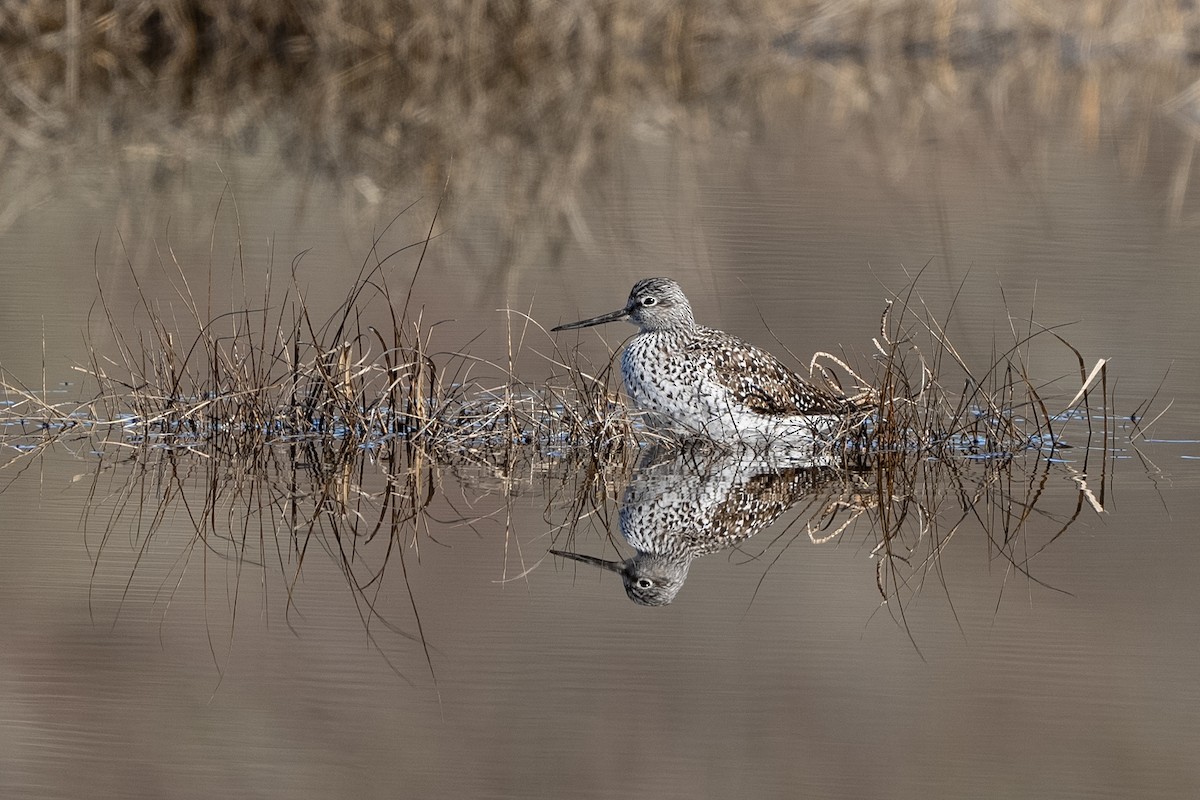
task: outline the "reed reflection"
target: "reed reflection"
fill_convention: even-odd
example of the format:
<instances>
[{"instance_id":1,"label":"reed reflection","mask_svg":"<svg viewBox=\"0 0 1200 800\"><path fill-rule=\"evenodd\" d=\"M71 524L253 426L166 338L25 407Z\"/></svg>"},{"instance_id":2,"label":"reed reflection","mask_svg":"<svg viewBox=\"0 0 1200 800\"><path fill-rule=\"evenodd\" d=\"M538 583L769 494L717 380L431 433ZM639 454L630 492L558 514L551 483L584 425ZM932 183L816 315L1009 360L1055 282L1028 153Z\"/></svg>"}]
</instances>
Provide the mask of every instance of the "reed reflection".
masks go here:
<instances>
[{"instance_id":1,"label":"reed reflection","mask_svg":"<svg viewBox=\"0 0 1200 800\"><path fill-rule=\"evenodd\" d=\"M886 304L867 379L874 401L869 421L837 448L745 454L711 441L705 446L661 439L619 401L609 368L591 369L575 353L554 351L564 374L534 385L503 365L490 377L469 352L438 352L419 317L408 316L414 272L396 277L391 261L423 240L378 261L368 258L338 311L317 325L297 286L262 325L255 310L204 318L198 300L189 303L196 330L176 332L148 295L142 298L156 336L125 335L126 322L104 306L117 353L93 349L91 377L99 388L91 400L61 402L0 373L8 404L0 406L0 444L11 444L10 474L18 474L62 444L96 461L85 527L103 532L93 548L97 577L121 569L118 615L138 574L163 582L143 556L168 534L179 555L167 570L180 586L190 566L205 590L210 581L231 580L211 596L230 596L230 631L242 582L248 575L292 624L302 579L332 565L334 581L345 581L371 643L379 648L382 631L416 642L430 673L434 670L420 615L427 594L411 582L422 547L462 530L502 529L493 544L506 581L509 553L521 560L518 580L533 580L520 532L545 527L519 517L511 498L538 493L553 510L567 505L568 535L554 546L559 555L620 573L632 599L651 606L672 602L695 558L748 544L761 531L782 524L761 549L788 545L805 534L814 544L854 536L874 558L874 580L885 606L902 620L905 603L928 583L945 582L941 556L952 538L986 543L989 560L997 556L1035 582L1030 562L1089 508L1102 511L1113 442L1133 446L1133 433L1110 410L1106 358L1089 369L1081 353L1046 326L1032 324L982 369L967 364L945 334L945 319L915 301L913 288ZM1072 397L1027 372L1025 354L1032 341L1049 338L1072 357L1080 375ZM614 509L633 557L606 561L575 545L579 520L604 517ZM398 310L390 331L366 326L359 311L374 298ZM1064 515L1062 491L1046 492L1055 475L1075 507ZM261 303L245 298L246 310L273 306L270 285ZM132 566L115 544L132 541Z\"/></svg>"},{"instance_id":2,"label":"reed reflection","mask_svg":"<svg viewBox=\"0 0 1200 800\"><path fill-rule=\"evenodd\" d=\"M57 446L72 446L80 458L103 452L91 477L91 509L85 522L94 563L93 611L115 622L146 585L170 587L158 600L170 605L179 587L201 585L207 623L229 629L213 637L231 647L240 594L248 587L291 626L302 621L303 586L326 580L345 583L371 646L404 678L423 670L436 680L435 659L420 617L436 598L427 582L413 579L428 569L419 558L422 548L453 543L455 532L501 526L505 535L492 540L498 568L514 531L529 530L512 499L539 493L571 523L551 554L618 574L630 599L641 605L667 605L679 595L695 558L735 552L745 568L765 572L795 544L854 543L842 552L863 565L861 591L878 591L880 604L908 632L905 609L916 596L931 587L953 605L946 574L954 568L943 559L951 542L986 555L988 574L1000 562L1000 597L1016 575L1042 590L1066 591L1033 568L1038 557L1081 519L1104 510L1111 453L1100 436L1089 447L1087 419L1063 418L1060 432L1078 445L1067 451L1035 447L1002 455L964 449L935 458L917 449L862 454L727 450L709 442L660 443L635 451L637 463L577 455L560 459L530 458L530 450L491 451L494 460L482 464L477 454L435 454L397 437L370 450L348 438L311 439L283 446L258 439L238 448L163 443L110 428L108 440L97 441L95 425L27 433L19 463L27 467ZM583 541L584 520L604 520L612 510L629 557L604 559ZM471 575L443 559L456 576L443 584L492 583L496 575ZM522 562L522 581L563 580ZM454 496L465 497L471 513L459 513Z\"/></svg>"},{"instance_id":3,"label":"reed reflection","mask_svg":"<svg viewBox=\"0 0 1200 800\"><path fill-rule=\"evenodd\" d=\"M765 458L761 452L698 453L693 449L650 449L643 455L616 505L620 537L634 552L626 558L609 559L580 552L578 541L583 519L604 518L603 514L582 514L566 537L567 547L551 549L551 554L619 574L628 597L639 605L658 606L672 603L681 590L695 559L725 551L740 551L755 569L769 569L786 549L799 539L819 545L850 539L855 559L866 553L881 605L906 631L905 606L925 589L940 587L952 607L944 557L951 540L959 539L959 547L981 547L988 563L1003 563L997 608L1012 575L1020 576L1040 588L1059 593L1070 593L1034 571L1036 558L1090 512L1103 513L1111 454L1103 442L1082 441L1073 458L1039 448L1004 456L963 451L958 458L928 458L915 451L879 452L858 458L853 466L828 455L820 460ZM762 542L751 547L749 539L769 530ZM864 589L872 581L864 574Z\"/></svg>"}]
</instances>

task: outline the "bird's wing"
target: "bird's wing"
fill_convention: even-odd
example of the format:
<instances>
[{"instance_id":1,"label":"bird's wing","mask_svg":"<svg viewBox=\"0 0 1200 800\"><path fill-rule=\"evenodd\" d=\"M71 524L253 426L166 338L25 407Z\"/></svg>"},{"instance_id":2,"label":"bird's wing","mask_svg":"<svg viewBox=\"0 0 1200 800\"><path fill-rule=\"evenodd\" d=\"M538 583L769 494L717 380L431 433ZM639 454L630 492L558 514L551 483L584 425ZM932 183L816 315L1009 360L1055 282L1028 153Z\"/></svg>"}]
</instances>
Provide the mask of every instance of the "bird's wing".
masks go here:
<instances>
[{"instance_id":1,"label":"bird's wing","mask_svg":"<svg viewBox=\"0 0 1200 800\"><path fill-rule=\"evenodd\" d=\"M847 400L814 385L794 372L773 355L755 346L727 334L703 328L689 343L689 349L702 349L710 354L716 379L730 389L735 402L741 403L757 413L774 416L783 416L844 413L853 409Z\"/></svg>"}]
</instances>

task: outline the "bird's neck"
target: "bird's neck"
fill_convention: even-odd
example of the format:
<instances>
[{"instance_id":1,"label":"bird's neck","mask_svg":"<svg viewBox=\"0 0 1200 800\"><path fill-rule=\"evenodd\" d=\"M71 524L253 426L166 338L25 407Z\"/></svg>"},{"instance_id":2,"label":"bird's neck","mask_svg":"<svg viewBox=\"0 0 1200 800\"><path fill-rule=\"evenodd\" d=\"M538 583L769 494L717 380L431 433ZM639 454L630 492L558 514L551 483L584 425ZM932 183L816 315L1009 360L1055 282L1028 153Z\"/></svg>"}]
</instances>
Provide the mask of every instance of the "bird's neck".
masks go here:
<instances>
[{"instance_id":1,"label":"bird's neck","mask_svg":"<svg viewBox=\"0 0 1200 800\"><path fill-rule=\"evenodd\" d=\"M639 335L651 335L656 337L675 338L687 338L693 335L700 328L694 322L689 321L685 323L677 323L665 326L643 326L639 331Z\"/></svg>"}]
</instances>

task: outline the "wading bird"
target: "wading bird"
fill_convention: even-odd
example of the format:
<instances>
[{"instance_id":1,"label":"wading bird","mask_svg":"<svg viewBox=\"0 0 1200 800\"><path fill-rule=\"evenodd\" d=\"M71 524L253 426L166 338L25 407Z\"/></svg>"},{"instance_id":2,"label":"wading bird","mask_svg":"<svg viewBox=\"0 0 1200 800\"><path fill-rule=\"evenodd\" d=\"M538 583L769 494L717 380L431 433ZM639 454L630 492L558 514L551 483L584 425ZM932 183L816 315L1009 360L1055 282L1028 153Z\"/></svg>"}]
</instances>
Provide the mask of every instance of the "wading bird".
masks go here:
<instances>
[{"instance_id":1,"label":"wading bird","mask_svg":"<svg viewBox=\"0 0 1200 800\"><path fill-rule=\"evenodd\" d=\"M625 389L634 405L689 433L722 442L783 443L803 444L831 437L846 424L847 416L861 409L856 402L810 383L769 353L730 334L697 324L686 296L674 280L659 277L636 282L623 309L551 329L555 332L582 328L625 319L639 327L639 331L627 342L620 365Z\"/></svg>"}]
</instances>

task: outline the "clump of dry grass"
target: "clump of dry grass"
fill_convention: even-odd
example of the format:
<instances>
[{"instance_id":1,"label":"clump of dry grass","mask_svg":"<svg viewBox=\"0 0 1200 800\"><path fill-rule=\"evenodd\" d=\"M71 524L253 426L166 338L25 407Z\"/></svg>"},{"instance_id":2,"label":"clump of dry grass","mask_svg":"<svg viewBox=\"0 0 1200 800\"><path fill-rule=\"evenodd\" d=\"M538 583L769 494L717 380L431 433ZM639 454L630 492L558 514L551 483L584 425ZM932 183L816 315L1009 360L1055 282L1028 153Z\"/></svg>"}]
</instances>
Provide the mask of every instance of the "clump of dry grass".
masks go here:
<instances>
[{"instance_id":1,"label":"clump of dry grass","mask_svg":"<svg viewBox=\"0 0 1200 800\"><path fill-rule=\"evenodd\" d=\"M1020 321L1009 311L1011 342L994 346L992 360L980 366L968 364L947 332L954 308L935 313L921 297L916 276L904 292L892 295L883 313L869 380L873 401L873 417L853 438L867 480L842 481L822 512L806 519L804 527L813 543L837 541L863 526L875 565L877 588L888 612L908 631L905 605L931 583L938 584L954 607L942 570L941 556L948 543L967 527L979 527L986 536L988 559L1000 561L1004 577L1020 576L1044 588L1061 591L1033 574L1033 563L1042 550L1074 525L1086 509L1103 514L1111 472L1116 417L1111 407L1106 358L1089 363L1061 333L1061 326L1043 326L1031 318ZM1050 380L1032 373L1027 365L1034 347L1053 348L1076 365L1077 373ZM1074 509L1047 511L1044 501L1054 475L1066 476L1075 486Z\"/></svg>"},{"instance_id":2,"label":"clump of dry grass","mask_svg":"<svg viewBox=\"0 0 1200 800\"><path fill-rule=\"evenodd\" d=\"M1107 438L1110 419L1106 359L1099 359L1089 368L1081 352L1058 332L1061 326L1044 326L1030 318L1021 323L1009 312L1011 343L994 345L992 361L980 366L968 364L947 332L953 307L938 315L926 305L918 289L919 274L902 293L892 295L881 316L880 333L873 341L872 375L857 379L864 385L873 413L868 426L858 433L860 446L875 451L913 451L935 456L963 455L984 458L1005 458L1030 448L1052 453L1058 448L1071 446L1058 435L1063 421L1078 418L1086 420L1090 436L1093 417L1103 426L1103 439ZM1078 383L1067 377L1048 381L1030 373L1027 364L1031 348L1042 342L1061 349L1078 367ZM1066 382L1070 396L1056 387Z\"/></svg>"},{"instance_id":3,"label":"clump of dry grass","mask_svg":"<svg viewBox=\"0 0 1200 800\"><path fill-rule=\"evenodd\" d=\"M583 448L604 458L629 446L635 426L611 383L611 363L596 371L577 358L561 363L563 375L540 386L529 385L513 372L521 349L535 323L528 315L518 319L519 331L509 330L507 364L486 363L467 352L440 352L413 296L437 216L435 212L427 237L385 254L376 238L341 304L324 320L314 319L297 276L297 259L283 280L268 268L261 296L243 298L241 309L209 316L172 251L160 267L170 276L183 310L182 318L145 293L135 270L129 268L139 294L134 316L145 319L130 331L123 323L129 311L115 308L100 289L96 310L113 351L91 345L84 373L97 388L95 396L82 403L61 405L9 378L2 382L7 400L0 413L10 430L43 432L45 441L78 425L114 446L185 451L235 460L272 446L319 443L345 453L378 452L398 442L448 463L503 464L533 454L553 454ZM385 328L364 323L365 309L376 303L384 306L391 325ZM412 270L396 289L396 261L413 256ZM238 248L242 285L248 283Z\"/></svg>"},{"instance_id":4,"label":"clump of dry grass","mask_svg":"<svg viewBox=\"0 0 1200 800\"><path fill-rule=\"evenodd\" d=\"M377 236L339 307L323 320L314 319L293 265L282 279L269 270L264 291L237 310L209 316L172 255L160 266L172 276L185 313L184 323L143 292L138 295L142 322L131 332L120 322L129 315L100 294L97 316L115 344L110 352L93 345L85 370L98 389L87 401L63 403L4 374L0 436L23 449L6 466L18 468L46 447L81 441L85 450L101 452L92 486L97 508L106 507L99 553L123 520L137 527L137 547L147 549L174 502L201 485L205 502L187 505L197 536L187 549L238 563L278 564L290 607L305 558L314 545L330 554L346 576L368 632L376 625L423 643L415 599L411 626L400 624L381 609L378 598L389 564L407 574L405 560L418 544L445 468L485 474L509 497L533 480L543 480L551 498L567 498L571 532L580 519L598 519L610 531L609 514L649 435L617 396L612 361L590 365L574 353L553 352L559 373L537 386L522 380L513 366L530 336L543 331L528 315L510 313L508 361L488 364L465 352L441 352L414 299L437 212L425 237L388 253ZM774 498L779 508L796 502L804 524L786 529L767 546L806 533L813 542L835 541L868 524L879 592L902 621L904 602L937 570L942 549L967 520L979 519L994 550L1014 572L1029 576L1033 554L1021 538L1050 477L1068 422L1110 439L1107 369L1103 359L1090 367L1056 328L1013 322L1012 340L981 368L968 364L946 331L953 308L935 314L920 297L918 277L884 309L872 359L814 356L813 370L857 397L865 409L849 422L831 463L796 483L795 496ZM1031 345L1044 341L1071 354L1080 376L1065 389L1032 375L1026 364ZM1064 465L1079 486L1077 507L1059 526L1064 532L1086 507L1103 510L1106 454L1093 475L1086 441L1081 464ZM132 473L115 491L100 480L118 462ZM368 304L386 304L389 327L365 324ZM521 576L531 568L507 525L504 569L513 540Z\"/></svg>"},{"instance_id":5,"label":"clump of dry grass","mask_svg":"<svg viewBox=\"0 0 1200 800\"><path fill-rule=\"evenodd\" d=\"M119 321L129 316L100 292L96 310L116 350L105 353L93 345L84 371L98 390L87 402L58 403L9 376L2 383L7 400L0 413L9 431L35 432L47 443L70 431L108 431L107 440L122 447L175 449L234 458L270 446L327 441L341 442L345 451L377 451L399 441L444 462L498 464L585 452L598 461L628 461L630 446L659 434L643 429L619 397L611 359L600 366L585 363L577 352L553 351L558 373L537 386L524 381L513 368L532 333L549 334L528 315L509 312L507 363L487 363L466 352L441 352L413 297L437 216L435 212L427 237L385 254L376 237L342 303L325 320L314 320L296 273L296 260L283 280L268 268L261 296L243 299L243 308L209 317L173 255L159 266L170 275L183 308L185 323L144 293L132 268L144 322L129 332ZM942 458L1007 458L1029 449L1052 453L1063 444L1057 429L1065 418L1098 419L1108 436L1107 369L1102 359L1089 371L1082 356L1058 331L1028 321L982 371L965 362L945 330L952 308L941 319L923 304L915 280L885 308L869 372L829 354L816 354L810 367L815 375L854 398L862 413L849 415L836 444L849 460L880 452L907 452ZM1079 379L1068 402L1045 394L1054 385L1029 374L1025 358L1031 344L1044 339L1068 352L1078 365ZM391 324L385 328L363 323L366 306L379 302ZM394 277L401 258L414 258L407 280ZM850 376L850 389L837 380L836 370ZM247 266L239 260L244 287Z\"/></svg>"}]
</instances>

